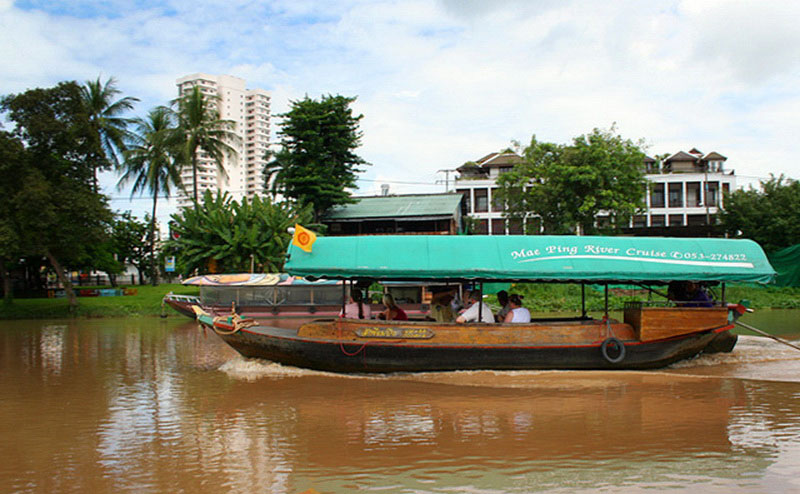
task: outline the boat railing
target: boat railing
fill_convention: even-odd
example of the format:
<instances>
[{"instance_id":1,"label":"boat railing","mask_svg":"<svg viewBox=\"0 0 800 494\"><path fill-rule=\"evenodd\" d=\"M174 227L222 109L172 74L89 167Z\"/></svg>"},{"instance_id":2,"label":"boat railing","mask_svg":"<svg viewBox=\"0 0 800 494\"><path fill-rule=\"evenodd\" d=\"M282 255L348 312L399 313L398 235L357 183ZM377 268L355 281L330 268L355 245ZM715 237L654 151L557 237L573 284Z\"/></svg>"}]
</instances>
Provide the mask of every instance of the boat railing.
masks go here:
<instances>
[{"instance_id":1,"label":"boat railing","mask_svg":"<svg viewBox=\"0 0 800 494\"><path fill-rule=\"evenodd\" d=\"M198 296L190 295L186 295L174 294L170 292L164 296L165 299L169 299L175 301L180 301L187 302L196 303L200 300Z\"/></svg>"},{"instance_id":2,"label":"boat railing","mask_svg":"<svg viewBox=\"0 0 800 494\"><path fill-rule=\"evenodd\" d=\"M661 301L624 301L624 309L626 310L630 309L635 310L647 307L662 308L679 307L683 304L687 304L686 307L692 307L692 304L697 304L697 301L680 301L665 300ZM713 307L723 306L722 302L713 301ZM698 306L693 306L696 308L701 308Z\"/></svg>"}]
</instances>

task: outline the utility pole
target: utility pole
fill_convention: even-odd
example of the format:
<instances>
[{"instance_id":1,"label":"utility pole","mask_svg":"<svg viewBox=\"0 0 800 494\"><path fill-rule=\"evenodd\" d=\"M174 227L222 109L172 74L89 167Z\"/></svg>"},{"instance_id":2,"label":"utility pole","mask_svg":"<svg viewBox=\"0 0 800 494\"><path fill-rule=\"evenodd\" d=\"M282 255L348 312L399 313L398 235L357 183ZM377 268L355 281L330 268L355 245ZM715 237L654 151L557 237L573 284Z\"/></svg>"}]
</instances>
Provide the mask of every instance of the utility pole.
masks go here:
<instances>
[{"instance_id":1,"label":"utility pole","mask_svg":"<svg viewBox=\"0 0 800 494\"><path fill-rule=\"evenodd\" d=\"M455 169L441 169L436 172L439 173L444 172L446 176L445 181L445 192L449 192L449 174L458 171ZM440 183L442 182L438 181L436 182Z\"/></svg>"}]
</instances>

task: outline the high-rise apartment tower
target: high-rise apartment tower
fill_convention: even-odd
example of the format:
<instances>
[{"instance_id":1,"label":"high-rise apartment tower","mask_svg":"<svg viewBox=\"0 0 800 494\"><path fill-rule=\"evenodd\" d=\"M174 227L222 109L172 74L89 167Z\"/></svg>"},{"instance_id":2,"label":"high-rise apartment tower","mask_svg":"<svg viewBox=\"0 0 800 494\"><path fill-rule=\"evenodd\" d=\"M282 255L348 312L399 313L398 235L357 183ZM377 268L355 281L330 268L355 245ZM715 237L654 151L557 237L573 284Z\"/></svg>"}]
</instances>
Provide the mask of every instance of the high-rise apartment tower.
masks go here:
<instances>
[{"instance_id":1,"label":"high-rise apartment tower","mask_svg":"<svg viewBox=\"0 0 800 494\"><path fill-rule=\"evenodd\" d=\"M227 175L220 174L216 164L205 152L200 151L198 163L198 192L211 191L226 191L236 200L263 194L265 189L264 185L263 170L266 163L265 156L269 146L270 132L270 96L267 91L260 89L246 89L245 80L229 75L212 75L201 73L196 73L179 78L176 82L180 96L198 86L203 94L217 98L219 118L234 121L236 125L235 131L242 140L238 143L228 143L239 152L235 158L225 158L223 165ZM178 207L185 207L192 204L193 177L191 167L185 167L181 174L181 178L187 193L178 195Z\"/></svg>"}]
</instances>

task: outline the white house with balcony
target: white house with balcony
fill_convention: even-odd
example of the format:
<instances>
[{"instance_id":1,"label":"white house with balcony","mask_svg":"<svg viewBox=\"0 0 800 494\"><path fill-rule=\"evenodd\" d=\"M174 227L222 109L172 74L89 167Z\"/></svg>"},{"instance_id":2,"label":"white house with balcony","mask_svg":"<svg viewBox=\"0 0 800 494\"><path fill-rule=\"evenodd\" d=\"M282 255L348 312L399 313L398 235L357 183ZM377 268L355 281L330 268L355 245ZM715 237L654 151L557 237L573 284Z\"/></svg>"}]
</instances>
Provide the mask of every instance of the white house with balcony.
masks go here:
<instances>
[{"instance_id":1,"label":"white house with balcony","mask_svg":"<svg viewBox=\"0 0 800 494\"><path fill-rule=\"evenodd\" d=\"M653 228L665 233L676 232L681 227L696 227L714 223L714 218L723 206L722 194L736 189L736 179L733 170L726 170L726 157L716 152L705 154L693 148L690 152L680 151L662 160L647 157L644 163L648 185L646 197L646 210L641 214L634 216L630 225L632 229ZM464 213L477 220L478 233L491 235L522 234L524 230L522 223L505 219L502 205L495 200L497 178L523 160L514 151L488 154L474 162L468 162L457 169L459 174L455 181L456 192L464 194Z\"/></svg>"}]
</instances>

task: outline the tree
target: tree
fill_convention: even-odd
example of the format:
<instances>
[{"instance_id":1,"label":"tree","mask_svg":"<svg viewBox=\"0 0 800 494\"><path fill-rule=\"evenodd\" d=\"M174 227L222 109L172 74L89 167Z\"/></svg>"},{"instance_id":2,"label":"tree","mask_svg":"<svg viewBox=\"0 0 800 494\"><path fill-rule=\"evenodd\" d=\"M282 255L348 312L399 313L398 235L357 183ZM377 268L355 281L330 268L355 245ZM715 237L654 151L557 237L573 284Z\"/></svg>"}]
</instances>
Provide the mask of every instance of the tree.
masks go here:
<instances>
[{"instance_id":1,"label":"tree","mask_svg":"<svg viewBox=\"0 0 800 494\"><path fill-rule=\"evenodd\" d=\"M98 169L109 169L111 165L119 166L118 154L125 149L125 139L130 119L122 118L120 115L133 109L138 99L133 97L126 97L113 101L121 92L116 86L116 80L112 77L102 84L99 77L94 81L87 81L81 88L81 95L92 127L99 142L99 146L102 150L102 154L93 158L93 176L95 193L98 189L97 176Z\"/></svg>"},{"instance_id":2,"label":"tree","mask_svg":"<svg viewBox=\"0 0 800 494\"><path fill-rule=\"evenodd\" d=\"M177 107L178 123L177 133L181 136L185 162L191 165L193 176L193 198L196 205L198 200L198 185L197 181L198 167L198 155L201 150L211 157L216 164L219 172L225 176L223 161L226 155L235 160L238 151L231 145L240 142L239 136L235 133L236 125L234 121L221 119L217 107L220 103L220 98L204 95L198 86L194 86L190 91L172 102Z\"/></svg>"},{"instance_id":3,"label":"tree","mask_svg":"<svg viewBox=\"0 0 800 494\"><path fill-rule=\"evenodd\" d=\"M611 233L627 225L633 215L644 207L646 185L643 168L644 154L638 144L617 135L613 126L609 131L594 129L591 133L576 137L571 145L538 142L534 135L523 153L523 163L499 177L497 199L504 203L508 218L518 221L537 217L545 234L569 234L576 226L582 234ZM598 222L598 216L607 216L608 222Z\"/></svg>"},{"instance_id":4,"label":"tree","mask_svg":"<svg viewBox=\"0 0 800 494\"><path fill-rule=\"evenodd\" d=\"M154 286L158 284L158 271L155 265L157 202L159 194L164 194L168 199L173 186L182 188L180 177L181 158L181 143L174 127L174 113L168 108L161 106L150 111L147 118L134 120L136 131L128 137L128 148L124 154L124 172L119 182L120 186L133 180L132 196L148 191L153 199L153 205L150 229L150 237L151 281Z\"/></svg>"},{"instance_id":5,"label":"tree","mask_svg":"<svg viewBox=\"0 0 800 494\"><path fill-rule=\"evenodd\" d=\"M25 168L26 153L21 140L6 132L0 131L0 174L3 178L0 182L0 196L5 199L0 201L0 277L2 281L5 304L11 304L13 297L12 282L9 271L12 265L25 253L15 220L15 212L11 202L7 199L14 196L21 187L23 178L17 171Z\"/></svg>"},{"instance_id":6,"label":"tree","mask_svg":"<svg viewBox=\"0 0 800 494\"><path fill-rule=\"evenodd\" d=\"M214 196L207 190L203 197L203 203L192 209L186 208L179 214L173 215L172 229L177 235L167 242L165 249L177 254L178 266L185 275L197 271L204 272L249 272L252 268L260 272L278 272L282 270L291 236L287 229L297 223L311 224L311 207L299 208L285 202L275 203L257 196L251 202L244 198L241 203L231 200L227 193Z\"/></svg>"},{"instance_id":7,"label":"tree","mask_svg":"<svg viewBox=\"0 0 800 494\"><path fill-rule=\"evenodd\" d=\"M82 100L80 87L75 82L63 82L52 88L32 89L20 94L5 96L0 103L0 109L15 126L12 134L24 147L22 153L12 163L7 163L9 176L18 180L18 185L4 200L13 213L10 223L19 243L28 255L46 256L66 290L71 310L77 306L77 300L65 271L67 267L76 266L85 260L88 246L103 242L106 234L104 227L112 217L105 198L94 190L92 158L100 153L99 143Z\"/></svg>"},{"instance_id":8,"label":"tree","mask_svg":"<svg viewBox=\"0 0 800 494\"><path fill-rule=\"evenodd\" d=\"M123 266L129 264L134 266L139 274L139 283L143 284L144 274L148 268L152 269L153 264L149 257L146 245L152 223L146 214L144 223L134 218L129 210L116 216L113 222L111 234L111 249L117 259Z\"/></svg>"},{"instance_id":9,"label":"tree","mask_svg":"<svg viewBox=\"0 0 800 494\"><path fill-rule=\"evenodd\" d=\"M761 190L751 188L747 190L738 190L724 197L725 209L720 213L723 229L730 235L751 239L759 243L766 252L772 253L800 242L800 182L786 178L782 175L761 182Z\"/></svg>"},{"instance_id":10,"label":"tree","mask_svg":"<svg viewBox=\"0 0 800 494\"><path fill-rule=\"evenodd\" d=\"M265 168L266 186L272 188L273 193L278 193L300 204L312 203L315 222L332 206L354 202L347 190L356 187L356 173L362 171L357 167L368 163L353 152L359 146L362 135L357 126L364 115L354 116L350 104L357 99L338 96L323 96L320 102L307 98L292 102L290 111L280 116L284 119L279 134L281 138L281 149L273 154L268 153L267 157L272 159Z\"/></svg>"}]
</instances>

